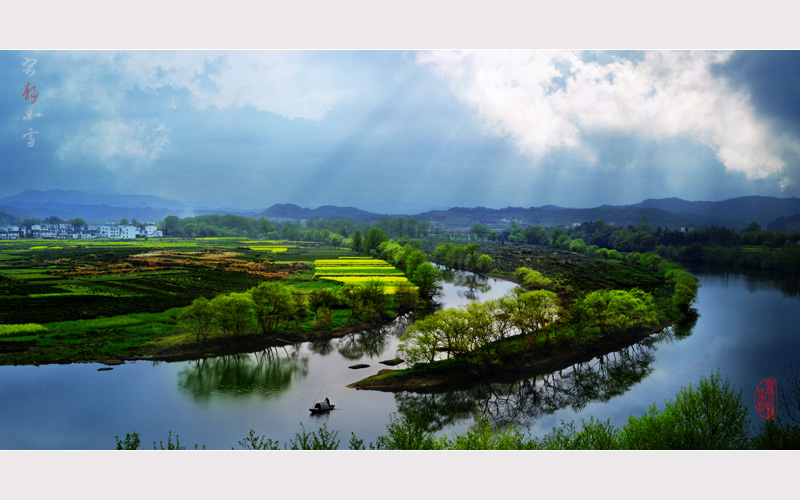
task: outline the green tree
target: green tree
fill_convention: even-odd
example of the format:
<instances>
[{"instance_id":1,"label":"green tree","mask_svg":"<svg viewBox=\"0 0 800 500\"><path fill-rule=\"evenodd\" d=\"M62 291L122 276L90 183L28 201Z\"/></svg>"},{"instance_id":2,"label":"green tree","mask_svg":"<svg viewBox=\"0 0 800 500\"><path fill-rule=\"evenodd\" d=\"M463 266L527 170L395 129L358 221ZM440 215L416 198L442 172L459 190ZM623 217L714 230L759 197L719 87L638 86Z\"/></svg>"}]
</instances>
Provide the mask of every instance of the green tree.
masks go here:
<instances>
[{"instance_id":1,"label":"green tree","mask_svg":"<svg viewBox=\"0 0 800 500\"><path fill-rule=\"evenodd\" d=\"M412 277L418 266L427 261L425 254L419 250L409 247L413 249L408 252L405 260L406 270L406 274Z\"/></svg>"},{"instance_id":2,"label":"green tree","mask_svg":"<svg viewBox=\"0 0 800 500\"><path fill-rule=\"evenodd\" d=\"M268 335L276 331L280 321L287 321L291 320L295 305L293 301L292 294L288 286L279 281L272 282L263 282L249 291L250 298L253 304L256 319L263 335Z\"/></svg>"},{"instance_id":3,"label":"green tree","mask_svg":"<svg viewBox=\"0 0 800 500\"><path fill-rule=\"evenodd\" d=\"M583 254L586 253L587 246L583 239L578 238L572 241L569 246L570 251Z\"/></svg>"},{"instance_id":4,"label":"green tree","mask_svg":"<svg viewBox=\"0 0 800 500\"><path fill-rule=\"evenodd\" d=\"M197 337L197 341L205 340L210 330L211 321L214 317L213 311L210 305L210 301L204 297L199 297L193 301L191 305L187 307L179 314L178 318L179 322L189 323L195 332Z\"/></svg>"},{"instance_id":5,"label":"green tree","mask_svg":"<svg viewBox=\"0 0 800 500\"><path fill-rule=\"evenodd\" d=\"M480 272L485 272L490 270L493 263L492 259L489 255L481 254L478 258L476 264L476 270Z\"/></svg>"},{"instance_id":6,"label":"green tree","mask_svg":"<svg viewBox=\"0 0 800 500\"><path fill-rule=\"evenodd\" d=\"M516 269L514 274L515 278L521 281L526 288L533 290L541 289L554 290L555 286L554 281L543 276L540 272L523 267L521 267Z\"/></svg>"},{"instance_id":7,"label":"green tree","mask_svg":"<svg viewBox=\"0 0 800 500\"><path fill-rule=\"evenodd\" d=\"M485 240L489 233L488 227L481 223L476 223L471 226L470 231L479 240Z\"/></svg>"},{"instance_id":8,"label":"green tree","mask_svg":"<svg viewBox=\"0 0 800 500\"><path fill-rule=\"evenodd\" d=\"M539 225L527 226L523 231L523 235L525 242L529 244L542 245L547 242L547 230Z\"/></svg>"},{"instance_id":9,"label":"green tree","mask_svg":"<svg viewBox=\"0 0 800 500\"><path fill-rule=\"evenodd\" d=\"M410 311L416 308L419 302L419 295L416 288L406 282L398 284L395 288L394 296L397 303L398 310L401 314L405 312Z\"/></svg>"},{"instance_id":10,"label":"green tree","mask_svg":"<svg viewBox=\"0 0 800 500\"><path fill-rule=\"evenodd\" d=\"M363 253L367 254L371 254L373 250L377 250L378 247L382 242L387 240L388 238L383 230L377 227L373 227L369 229L364 237L363 246Z\"/></svg>"},{"instance_id":11,"label":"green tree","mask_svg":"<svg viewBox=\"0 0 800 500\"><path fill-rule=\"evenodd\" d=\"M317 322L321 325L327 326L330 322L331 310L339 304L339 300L336 293L329 288L313 289L308 295L308 304L309 308L314 315L315 322Z\"/></svg>"},{"instance_id":12,"label":"green tree","mask_svg":"<svg viewBox=\"0 0 800 500\"><path fill-rule=\"evenodd\" d=\"M72 218L67 221L67 223L78 229L85 227L87 224L85 220L81 218Z\"/></svg>"},{"instance_id":13,"label":"green tree","mask_svg":"<svg viewBox=\"0 0 800 500\"><path fill-rule=\"evenodd\" d=\"M418 287L420 296L426 299L432 297L442 289L441 283L442 277L442 272L435 266L429 262L422 262L413 273L411 280Z\"/></svg>"},{"instance_id":14,"label":"green tree","mask_svg":"<svg viewBox=\"0 0 800 500\"><path fill-rule=\"evenodd\" d=\"M352 239L352 250L356 253L362 253L363 248L362 247L362 233L357 229L353 232Z\"/></svg>"},{"instance_id":15,"label":"green tree","mask_svg":"<svg viewBox=\"0 0 800 500\"><path fill-rule=\"evenodd\" d=\"M657 322L652 296L638 289L627 290L600 290L589 293L580 303L580 307L590 325L599 328L601 335L652 325Z\"/></svg>"},{"instance_id":16,"label":"green tree","mask_svg":"<svg viewBox=\"0 0 800 500\"><path fill-rule=\"evenodd\" d=\"M693 274L681 269L673 269L665 273L665 277L674 284L674 292L672 297L672 301L674 305L685 311L693 304L696 298L697 292L700 285L699 281Z\"/></svg>"},{"instance_id":17,"label":"green tree","mask_svg":"<svg viewBox=\"0 0 800 500\"><path fill-rule=\"evenodd\" d=\"M167 216L164 220L162 224L162 229L165 236L179 236L179 227L180 219L175 216Z\"/></svg>"},{"instance_id":18,"label":"green tree","mask_svg":"<svg viewBox=\"0 0 800 500\"><path fill-rule=\"evenodd\" d=\"M242 335L250 328L253 316L253 302L247 293L228 293L230 294L219 295L213 298L209 304L214 316L224 333L231 335Z\"/></svg>"}]
</instances>

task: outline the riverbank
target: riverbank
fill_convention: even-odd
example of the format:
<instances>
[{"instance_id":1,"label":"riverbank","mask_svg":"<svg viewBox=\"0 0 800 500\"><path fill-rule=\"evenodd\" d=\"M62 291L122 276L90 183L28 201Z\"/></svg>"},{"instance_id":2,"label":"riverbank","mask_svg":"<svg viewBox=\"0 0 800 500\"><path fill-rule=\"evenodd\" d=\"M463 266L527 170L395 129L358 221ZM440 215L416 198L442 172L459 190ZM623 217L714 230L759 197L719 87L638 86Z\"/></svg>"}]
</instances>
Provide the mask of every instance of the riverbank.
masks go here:
<instances>
[{"instance_id":1,"label":"riverbank","mask_svg":"<svg viewBox=\"0 0 800 500\"><path fill-rule=\"evenodd\" d=\"M259 351L271 347L288 345L309 341L333 339L393 321L394 317L386 318L384 323L361 322L324 330L289 332L268 336L253 334L238 336L219 336L198 342L193 340L195 335L179 331L180 327L170 320L176 318L180 308L159 314L144 314L114 318L104 318L88 321L103 322L107 325L99 330L94 328L92 323L82 325L80 329L72 329L69 321L58 326L48 325L51 330L38 339L33 337L25 340L0 342L0 365L37 365L83 363L98 363L111 366L138 360L165 361L178 361Z\"/></svg>"},{"instance_id":2,"label":"riverbank","mask_svg":"<svg viewBox=\"0 0 800 500\"><path fill-rule=\"evenodd\" d=\"M478 381L494 380L499 381L509 377L515 379L521 376L533 376L565 369L575 364L582 363L637 343L664 330L679 321L686 319L684 315L675 320L648 328L626 332L597 339L589 343L580 343L576 342L543 348L527 355L518 349L524 339L512 338L499 342L494 347L504 352L501 358L491 363L482 364L474 362L480 353L461 359L450 359L400 370L384 369L374 375L348 385L347 388L391 392L435 392L468 387Z\"/></svg>"}]
</instances>

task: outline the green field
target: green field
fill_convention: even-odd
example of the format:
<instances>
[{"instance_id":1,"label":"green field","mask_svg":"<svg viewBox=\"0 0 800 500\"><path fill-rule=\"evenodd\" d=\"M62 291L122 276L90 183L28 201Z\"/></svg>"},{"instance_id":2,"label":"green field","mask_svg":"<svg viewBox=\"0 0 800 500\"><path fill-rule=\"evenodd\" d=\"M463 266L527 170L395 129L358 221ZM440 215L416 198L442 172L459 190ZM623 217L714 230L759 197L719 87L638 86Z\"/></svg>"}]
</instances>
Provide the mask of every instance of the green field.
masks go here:
<instances>
[{"instance_id":1,"label":"green field","mask_svg":"<svg viewBox=\"0 0 800 500\"><path fill-rule=\"evenodd\" d=\"M134 313L157 313L172 308L185 306L198 297L210 298L221 293L244 291L265 280L292 276L303 271L293 269L292 262L312 262L319 255L342 254L348 250L314 248L301 243L273 242L254 242L245 238L212 239L152 239L148 241L105 241L85 240L44 242L40 240L19 240L0 243L0 324L47 323L123 315ZM274 263L272 252L264 252L259 246L279 245L291 254ZM305 281L312 276L306 273Z\"/></svg>"},{"instance_id":2,"label":"green field","mask_svg":"<svg viewBox=\"0 0 800 500\"><path fill-rule=\"evenodd\" d=\"M297 293L306 294L321 288L340 289L341 283L314 278L314 261L353 256L350 250L303 242L255 241L243 238L165 239L145 241L72 241L44 242L40 240L0 242L0 364L24 364L129 359L195 343L195 336L176 320L181 311L199 297L212 298L221 294L246 291L265 281L281 280ZM328 331L352 325L357 321L349 310L335 309L324 329ZM296 334L314 336L317 328L313 317L292 327Z\"/></svg>"}]
</instances>

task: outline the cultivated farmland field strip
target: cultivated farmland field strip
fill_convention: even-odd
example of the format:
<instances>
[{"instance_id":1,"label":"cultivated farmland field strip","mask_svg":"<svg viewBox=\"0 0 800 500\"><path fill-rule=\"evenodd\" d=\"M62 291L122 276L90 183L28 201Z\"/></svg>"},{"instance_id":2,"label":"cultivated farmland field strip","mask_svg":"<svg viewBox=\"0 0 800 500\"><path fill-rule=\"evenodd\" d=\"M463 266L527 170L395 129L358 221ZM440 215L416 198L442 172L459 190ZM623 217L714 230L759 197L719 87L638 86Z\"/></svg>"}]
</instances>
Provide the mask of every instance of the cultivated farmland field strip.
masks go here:
<instances>
[{"instance_id":1,"label":"cultivated farmland field strip","mask_svg":"<svg viewBox=\"0 0 800 500\"><path fill-rule=\"evenodd\" d=\"M408 278L400 271L386 261L367 257L363 258L341 257L337 259L319 259L315 261L315 278L328 280L343 283L364 283L378 281L385 286L385 293L390 294L401 284L408 284Z\"/></svg>"}]
</instances>

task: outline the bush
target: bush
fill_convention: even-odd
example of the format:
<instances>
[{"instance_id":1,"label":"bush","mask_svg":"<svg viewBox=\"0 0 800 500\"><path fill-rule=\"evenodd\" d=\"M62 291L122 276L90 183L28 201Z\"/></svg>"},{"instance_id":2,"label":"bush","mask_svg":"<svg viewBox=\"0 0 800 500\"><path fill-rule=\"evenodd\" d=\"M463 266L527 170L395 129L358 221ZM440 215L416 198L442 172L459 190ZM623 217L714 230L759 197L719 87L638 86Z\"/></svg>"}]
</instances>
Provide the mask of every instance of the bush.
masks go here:
<instances>
[{"instance_id":1,"label":"bush","mask_svg":"<svg viewBox=\"0 0 800 500\"><path fill-rule=\"evenodd\" d=\"M673 401L666 401L664 412L659 412L653 404L647 414L637 419L632 416L622 430L622 447L628 449L743 449L748 447L748 434L749 419L747 410L742 403L741 394L734 391L728 379L722 382L719 373L713 373L707 378L701 378L697 387L682 388Z\"/></svg>"},{"instance_id":2,"label":"bush","mask_svg":"<svg viewBox=\"0 0 800 500\"><path fill-rule=\"evenodd\" d=\"M0 337L9 336L21 336L25 335L45 333L48 331L47 328L39 324L31 323L26 324L20 324L0 325Z\"/></svg>"}]
</instances>

